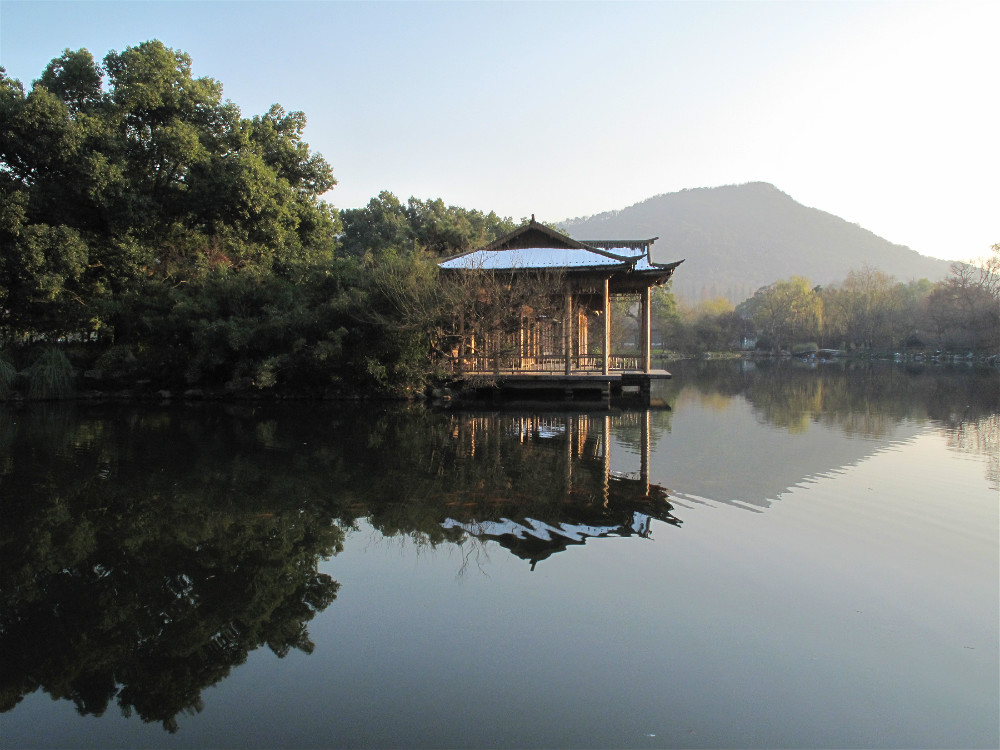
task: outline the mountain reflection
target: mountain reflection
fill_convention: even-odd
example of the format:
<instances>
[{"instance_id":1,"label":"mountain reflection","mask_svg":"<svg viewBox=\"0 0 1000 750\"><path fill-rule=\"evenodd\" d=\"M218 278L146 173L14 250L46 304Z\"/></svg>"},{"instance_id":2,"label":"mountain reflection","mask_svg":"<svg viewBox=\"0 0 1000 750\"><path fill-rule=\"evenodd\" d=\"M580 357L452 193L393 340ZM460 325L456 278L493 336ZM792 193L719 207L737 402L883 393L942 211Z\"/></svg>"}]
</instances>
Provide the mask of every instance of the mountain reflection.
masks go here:
<instances>
[{"instance_id":1,"label":"mountain reflection","mask_svg":"<svg viewBox=\"0 0 1000 750\"><path fill-rule=\"evenodd\" d=\"M863 461L881 449L908 441L928 429L940 429L953 449L985 456L990 479L997 477L997 414L1000 409L1000 380L995 371L963 367L897 365L883 362L845 362L810 367L797 361L680 361L671 368L675 377L657 393L675 407L667 447L655 452L656 473L668 477L678 499L700 498L748 509L768 509L782 494L806 480L829 475Z\"/></svg>"}]
</instances>

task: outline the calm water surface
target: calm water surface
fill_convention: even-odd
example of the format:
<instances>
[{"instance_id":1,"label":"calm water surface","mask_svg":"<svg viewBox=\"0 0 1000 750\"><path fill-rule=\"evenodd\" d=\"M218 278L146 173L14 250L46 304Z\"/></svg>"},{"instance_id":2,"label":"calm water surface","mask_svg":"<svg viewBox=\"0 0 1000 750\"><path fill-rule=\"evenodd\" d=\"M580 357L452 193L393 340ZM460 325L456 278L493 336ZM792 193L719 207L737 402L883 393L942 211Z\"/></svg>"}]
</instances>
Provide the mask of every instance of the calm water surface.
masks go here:
<instances>
[{"instance_id":1,"label":"calm water surface","mask_svg":"<svg viewBox=\"0 0 1000 750\"><path fill-rule=\"evenodd\" d=\"M338 405L194 406L32 405L0 412L0 742L3 747L798 747L997 747L1000 742L998 630L998 477L1000 473L1000 378L994 373L885 367L811 369L726 363L681 363L649 411L503 413Z\"/></svg>"}]
</instances>

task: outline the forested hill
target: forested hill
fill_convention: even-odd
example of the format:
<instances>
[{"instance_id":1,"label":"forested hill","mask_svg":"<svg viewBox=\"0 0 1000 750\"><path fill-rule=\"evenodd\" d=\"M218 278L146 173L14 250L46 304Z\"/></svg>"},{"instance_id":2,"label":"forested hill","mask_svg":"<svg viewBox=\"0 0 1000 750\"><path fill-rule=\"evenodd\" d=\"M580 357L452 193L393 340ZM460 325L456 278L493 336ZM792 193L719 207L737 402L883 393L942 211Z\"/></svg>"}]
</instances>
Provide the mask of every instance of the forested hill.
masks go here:
<instances>
[{"instance_id":1,"label":"forested hill","mask_svg":"<svg viewBox=\"0 0 1000 750\"><path fill-rule=\"evenodd\" d=\"M921 255L905 246L896 245L859 226L817 209L803 206L769 183L751 183L743 185L693 189L660 195L624 209L561 222L559 226L577 239L614 239L660 237L653 247L654 261L663 262L686 259L674 278L673 292L690 303L723 295L736 303L750 296L761 286L796 275L804 276L815 284L840 283L851 269L857 270L866 264L904 281L925 278L935 281L949 274L949 262Z\"/></svg>"}]
</instances>

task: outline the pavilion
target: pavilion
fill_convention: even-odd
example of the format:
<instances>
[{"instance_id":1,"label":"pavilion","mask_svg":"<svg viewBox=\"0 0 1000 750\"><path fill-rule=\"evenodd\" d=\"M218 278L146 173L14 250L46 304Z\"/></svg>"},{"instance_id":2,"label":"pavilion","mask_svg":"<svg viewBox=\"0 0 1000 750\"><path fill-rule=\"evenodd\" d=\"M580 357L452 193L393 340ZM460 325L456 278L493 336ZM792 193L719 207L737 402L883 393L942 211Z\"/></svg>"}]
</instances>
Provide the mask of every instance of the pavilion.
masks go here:
<instances>
[{"instance_id":1,"label":"pavilion","mask_svg":"<svg viewBox=\"0 0 1000 750\"><path fill-rule=\"evenodd\" d=\"M665 284L683 260L665 264L651 262L650 249L656 238L637 240L599 240L577 241L532 219L489 245L449 257L438 263L444 275L491 280L493 292L480 289L476 303L483 303L485 297L501 297L520 282L528 291L529 297L512 295L499 302L508 306L509 318L505 324L488 326L471 315L462 315L451 356L453 373L460 376L478 373L502 376L505 383L553 382L558 375L562 386L587 380L609 384L631 380L641 385L656 377L669 377L669 373L651 368L651 294L653 287ZM637 354L624 356L611 353L611 297L619 294L639 298L640 341Z\"/></svg>"}]
</instances>

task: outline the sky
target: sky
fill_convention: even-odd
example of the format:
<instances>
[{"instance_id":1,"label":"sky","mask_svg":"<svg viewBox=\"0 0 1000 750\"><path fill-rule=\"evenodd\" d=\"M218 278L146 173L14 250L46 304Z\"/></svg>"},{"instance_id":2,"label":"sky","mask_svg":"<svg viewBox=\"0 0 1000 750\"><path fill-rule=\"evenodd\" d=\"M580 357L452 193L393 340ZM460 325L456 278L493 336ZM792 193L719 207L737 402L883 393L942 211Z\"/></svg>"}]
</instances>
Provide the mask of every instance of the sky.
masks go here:
<instances>
[{"instance_id":1,"label":"sky","mask_svg":"<svg viewBox=\"0 0 1000 750\"><path fill-rule=\"evenodd\" d=\"M1000 2L963 0L664 2L391 2L273 1L73 2L0 0L0 65L27 87L62 50L87 48L96 59L153 38L191 55L194 75L215 78L247 117L264 113L272 103L307 114L306 142L332 165L339 184L325 198L339 208L359 208L383 190L520 219L532 215L549 223L624 208L659 194L694 188L768 181L804 205L821 209L926 255L956 260L985 256L1000 237Z\"/></svg>"}]
</instances>

